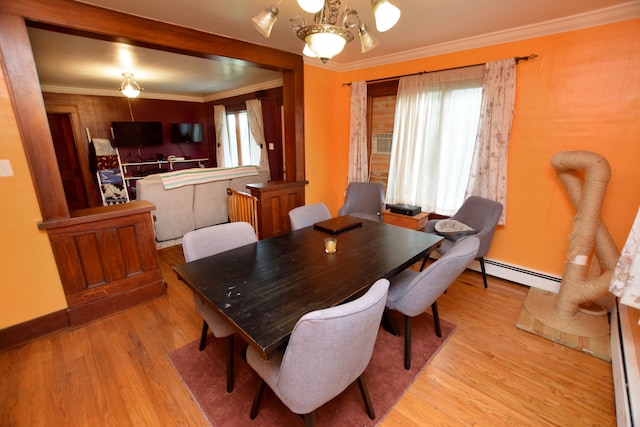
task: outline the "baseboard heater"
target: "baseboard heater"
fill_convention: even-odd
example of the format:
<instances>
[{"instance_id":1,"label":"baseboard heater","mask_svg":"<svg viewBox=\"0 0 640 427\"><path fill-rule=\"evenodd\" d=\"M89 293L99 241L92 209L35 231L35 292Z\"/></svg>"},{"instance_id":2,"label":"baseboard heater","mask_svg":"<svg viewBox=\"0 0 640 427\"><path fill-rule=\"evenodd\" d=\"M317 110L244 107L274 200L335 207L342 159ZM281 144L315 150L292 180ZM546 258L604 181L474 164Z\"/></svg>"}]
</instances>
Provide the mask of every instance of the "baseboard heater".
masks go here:
<instances>
[{"instance_id":1,"label":"baseboard heater","mask_svg":"<svg viewBox=\"0 0 640 427\"><path fill-rule=\"evenodd\" d=\"M560 287L561 277L551 275L546 273L499 261L485 258L485 263L486 273L489 275L524 285L541 289L557 293ZM479 262L477 260L468 267L477 271L481 271Z\"/></svg>"}]
</instances>

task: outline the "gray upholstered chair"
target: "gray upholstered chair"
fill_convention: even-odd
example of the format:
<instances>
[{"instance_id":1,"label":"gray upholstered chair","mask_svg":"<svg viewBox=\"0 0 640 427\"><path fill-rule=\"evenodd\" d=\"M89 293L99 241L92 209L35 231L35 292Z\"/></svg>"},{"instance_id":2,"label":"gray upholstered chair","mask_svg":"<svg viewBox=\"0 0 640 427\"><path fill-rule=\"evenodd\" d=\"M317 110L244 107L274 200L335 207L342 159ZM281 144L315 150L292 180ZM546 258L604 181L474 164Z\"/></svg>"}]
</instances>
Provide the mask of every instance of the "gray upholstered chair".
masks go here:
<instances>
[{"instance_id":1,"label":"gray upholstered chair","mask_svg":"<svg viewBox=\"0 0 640 427\"><path fill-rule=\"evenodd\" d=\"M370 220L382 222L382 213L385 209L385 194L383 185L379 183L359 182L351 182L347 187L344 204L339 210L339 216L350 215Z\"/></svg>"},{"instance_id":2,"label":"gray upholstered chair","mask_svg":"<svg viewBox=\"0 0 640 427\"><path fill-rule=\"evenodd\" d=\"M255 232L251 224L244 222L232 222L203 228L188 232L183 237L182 243L185 260L189 262L258 241ZM233 388L233 328L218 315L214 310L204 303L200 297L194 293L194 302L197 310L204 320L203 324L199 349L201 351L205 348L207 333L209 327L216 338L227 338L226 360L227 374L227 391L231 392Z\"/></svg>"},{"instance_id":3,"label":"gray upholstered chair","mask_svg":"<svg viewBox=\"0 0 640 427\"><path fill-rule=\"evenodd\" d=\"M503 207L501 203L477 196L470 196L450 219L455 220L472 228L477 231L473 235L480 239L480 243L478 252L474 258L479 261L483 278L484 287L487 288L487 280L484 259L488 252L500 217L502 213ZM455 241L446 237L438 249L439 254L444 254L453 247ZM429 220L425 226L424 230L425 232L437 234L435 226L441 220Z\"/></svg>"},{"instance_id":4,"label":"gray upholstered chair","mask_svg":"<svg viewBox=\"0 0 640 427\"><path fill-rule=\"evenodd\" d=\"M442 337L436 301L446 290L452 282L456 280L474 258L479 246L479 240L475 235L458 240L452 248L444 255L435 261L424 270L420 272L408 269L392 278L386 305L387 308L400 312L404 315L405 334L404 359L404 367L409 371L411 362L411 318L424 313L429 306L431 306L437 336Z\"/></svg>"},{"instance_id":5,"label":"gray upholstered chair","mask_svg":"<svg viewBox=\"0 0 640 427\"><path fill-rule=\"evenodd\" d=\"M331 215L326 205L322 203L311 204L297 207L289 211L288 215L290 220L291 230L295 230L313 225L314 223L325 220L330 219Z\"/></svg>"},{"instance_id":6,"label":"gray upholstered chair","mask_svg":"<svg viewBox=\"0 0 640 427\"><path fill-rule=\"evenodd\" d=\"M295 413L304 415L306 426L315 424L315 410L344 391L350 384L357 380L369 418L374 419L375 415L362 374L370 362L388 292L389 281L381 278L371 286L367 293L353 301L337 306L308 313L301 317L294 328L286 348L283 352L267 360L263 360L257 352L249 346L247 353L247 362L257 372L261 379L252 407L250 416L253 420L257 415L265 383L269 386L284 404Z\"/></svg>"}]
</instances>

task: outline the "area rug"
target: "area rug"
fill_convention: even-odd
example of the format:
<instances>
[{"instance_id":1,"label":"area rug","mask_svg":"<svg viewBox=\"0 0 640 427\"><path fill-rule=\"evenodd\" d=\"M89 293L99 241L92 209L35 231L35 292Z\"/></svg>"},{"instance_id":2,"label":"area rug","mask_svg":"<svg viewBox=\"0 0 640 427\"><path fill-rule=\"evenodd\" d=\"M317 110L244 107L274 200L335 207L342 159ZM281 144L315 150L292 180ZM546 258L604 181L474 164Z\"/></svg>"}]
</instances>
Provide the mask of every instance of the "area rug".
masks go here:
<instances>
[{"instance_id":1,"label":"area rug","mask_svg":"<svg viewBox=\"0 0 640 427\"><path fill-rule=\"evenodd\" d=\"M295 426L304 424L302 418L292 413L279 400L267 386L265 389L256 420L249 420L250 409L259 380L258 376L241 357L240 352L245 346L239 338L235 344L236 354L234 392L226 393L226 376L223 340L218 340L209 335L205 351L198 351L199 339L169 353L169 358L196 402L212 426L219 427L234 427L248 425L257 427L268 426ZM407 371L403 366L404 331L400 337L392 335L381 328L378 335L371 362L364 374L376 416L375 421L368 418L357 384L352 384L341 394L316 411L317 426L373 426L381 421L432 358L453 333L455 326L441 318L442 338L436 337L432 318L428 313L412 319L412 368ZM402 329L402 318L391 312L392 321L398 329Z\"/></svg>"}]
</instances>

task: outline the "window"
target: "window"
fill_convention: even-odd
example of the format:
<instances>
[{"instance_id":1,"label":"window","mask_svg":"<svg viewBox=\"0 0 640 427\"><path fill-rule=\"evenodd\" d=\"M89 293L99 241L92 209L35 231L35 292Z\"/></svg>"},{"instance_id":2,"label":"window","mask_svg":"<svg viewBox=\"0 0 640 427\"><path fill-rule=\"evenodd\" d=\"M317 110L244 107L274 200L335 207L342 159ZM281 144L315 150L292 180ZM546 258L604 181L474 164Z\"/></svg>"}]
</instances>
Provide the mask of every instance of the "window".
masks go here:
<instances>
[{"instance_id":1,"label":"window","mask_svg":"<svg viewBox=\"0 0 640 427\"><path fill-rule=\"evenodd\" d=\"M372 133L372 153L377 154L390 155L391 151L393 133Z\"/></svg>"},{"instance_id":2,"label":"window","mask_svg":"<svg viewBox=\"0 0 640 427\"><path fill-rule=\"evenodd\" d=\"M227 120L229 139L229 156L233 166L254 165L259 164L260 154L260 148L254 142L249 129L247 110L227 114ZM256 157L259 161L256 163Z\"/></svg>"},{"instance_id":3,"label":"window","mask_svg":"<svg viewBox=\"0 0 640 427\"><path fill-rule=\"evenodd\" d=\"M371 134L370 138L369 177L370 182L377 182L382 184L386 188L390 163L391 146L393 133L395 108L398 80L369 84L367 88L368 98L368 129Z\"/></svg>"},{"instance_id":4,"label":"window","mask_svg":"<svg viewBox=\"0 0 640 427\"><path fill-rule=\"evenodd\" d=\"M420 206L426 211L450 216L462 204L470 171L480 113L480 106L482 94L482 67L470 67L469 69L438 72L403 78L399 86L395 110L392 150L387 191L386 203L405 203Z\"/></svg>"}]
</instances>

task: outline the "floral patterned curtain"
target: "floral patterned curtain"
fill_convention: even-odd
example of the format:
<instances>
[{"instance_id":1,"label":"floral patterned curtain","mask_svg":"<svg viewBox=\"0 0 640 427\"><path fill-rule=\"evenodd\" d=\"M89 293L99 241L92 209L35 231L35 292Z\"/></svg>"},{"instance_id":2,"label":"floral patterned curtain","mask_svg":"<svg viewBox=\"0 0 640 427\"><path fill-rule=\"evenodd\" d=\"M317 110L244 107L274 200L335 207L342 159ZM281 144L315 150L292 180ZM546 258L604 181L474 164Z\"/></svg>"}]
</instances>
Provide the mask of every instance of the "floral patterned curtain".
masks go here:
<instances>
[{"instance_id":1,"label":"floral patterned curtain","mask_svg":"<svg viewBox=\"0 0 640 427\"><path fill-rule=\"evenodd\" d=\"M260 169L270 170L264 134L263 118L261 101L259 99L247 100L246 105L247 110L250 133L252 141L257 147L257 151L253 149L251 150L252 164L259 164ZM259 156L254 157L254 152L259 153Z\"/></svg>"},{"instance_id":2,"label":"floral patterned curtain","mask_svg":"<svg viewBox=\"0 0 640 427\"><path fill-rule=\"evenodd\" d=\"M367 89L365 80L351 83L350 129L349 161L348 166L348 183L353 182L368 182L369 178L368 169L367 128Z\"/></svg>"},{"instance_id":3,"label":"floral patterned curtain","mask_svg":"<svg viewBox=\"0 0 640 427\"><path fill-rule=\"evenodd\" d=\"M228 150L229 140L226 116L226 110L224 105L214 105L214 120L216 135L216 153L217 167L229 167L233 166Z\"/></svg>"},{"instance_id":4,"label":"floral patterned curtain","mask_svg":"<svg viewBox=\"0 0 640 427\"><path fill-rule=\"evenodd\" d=\"M483 94L480 118L471 170L465 196L476 195L500 202L505 206L498 224L506 224L507 160L508 146L515 101L516 79L516 63L514 58L485 63L485 73L483 81Z\"/></svg>"},{"instance_id":5,"label":"floral patterned curtain","mask_svg":"<svg viewBox=\"0 0 640 427\"><path fill-rule=\"evenodd\" d=\"M617 263L609 289L612 293L620 298L620 303L640 309L640 209L639 209L632 227Z\"/></svg>"}]
</instances>

